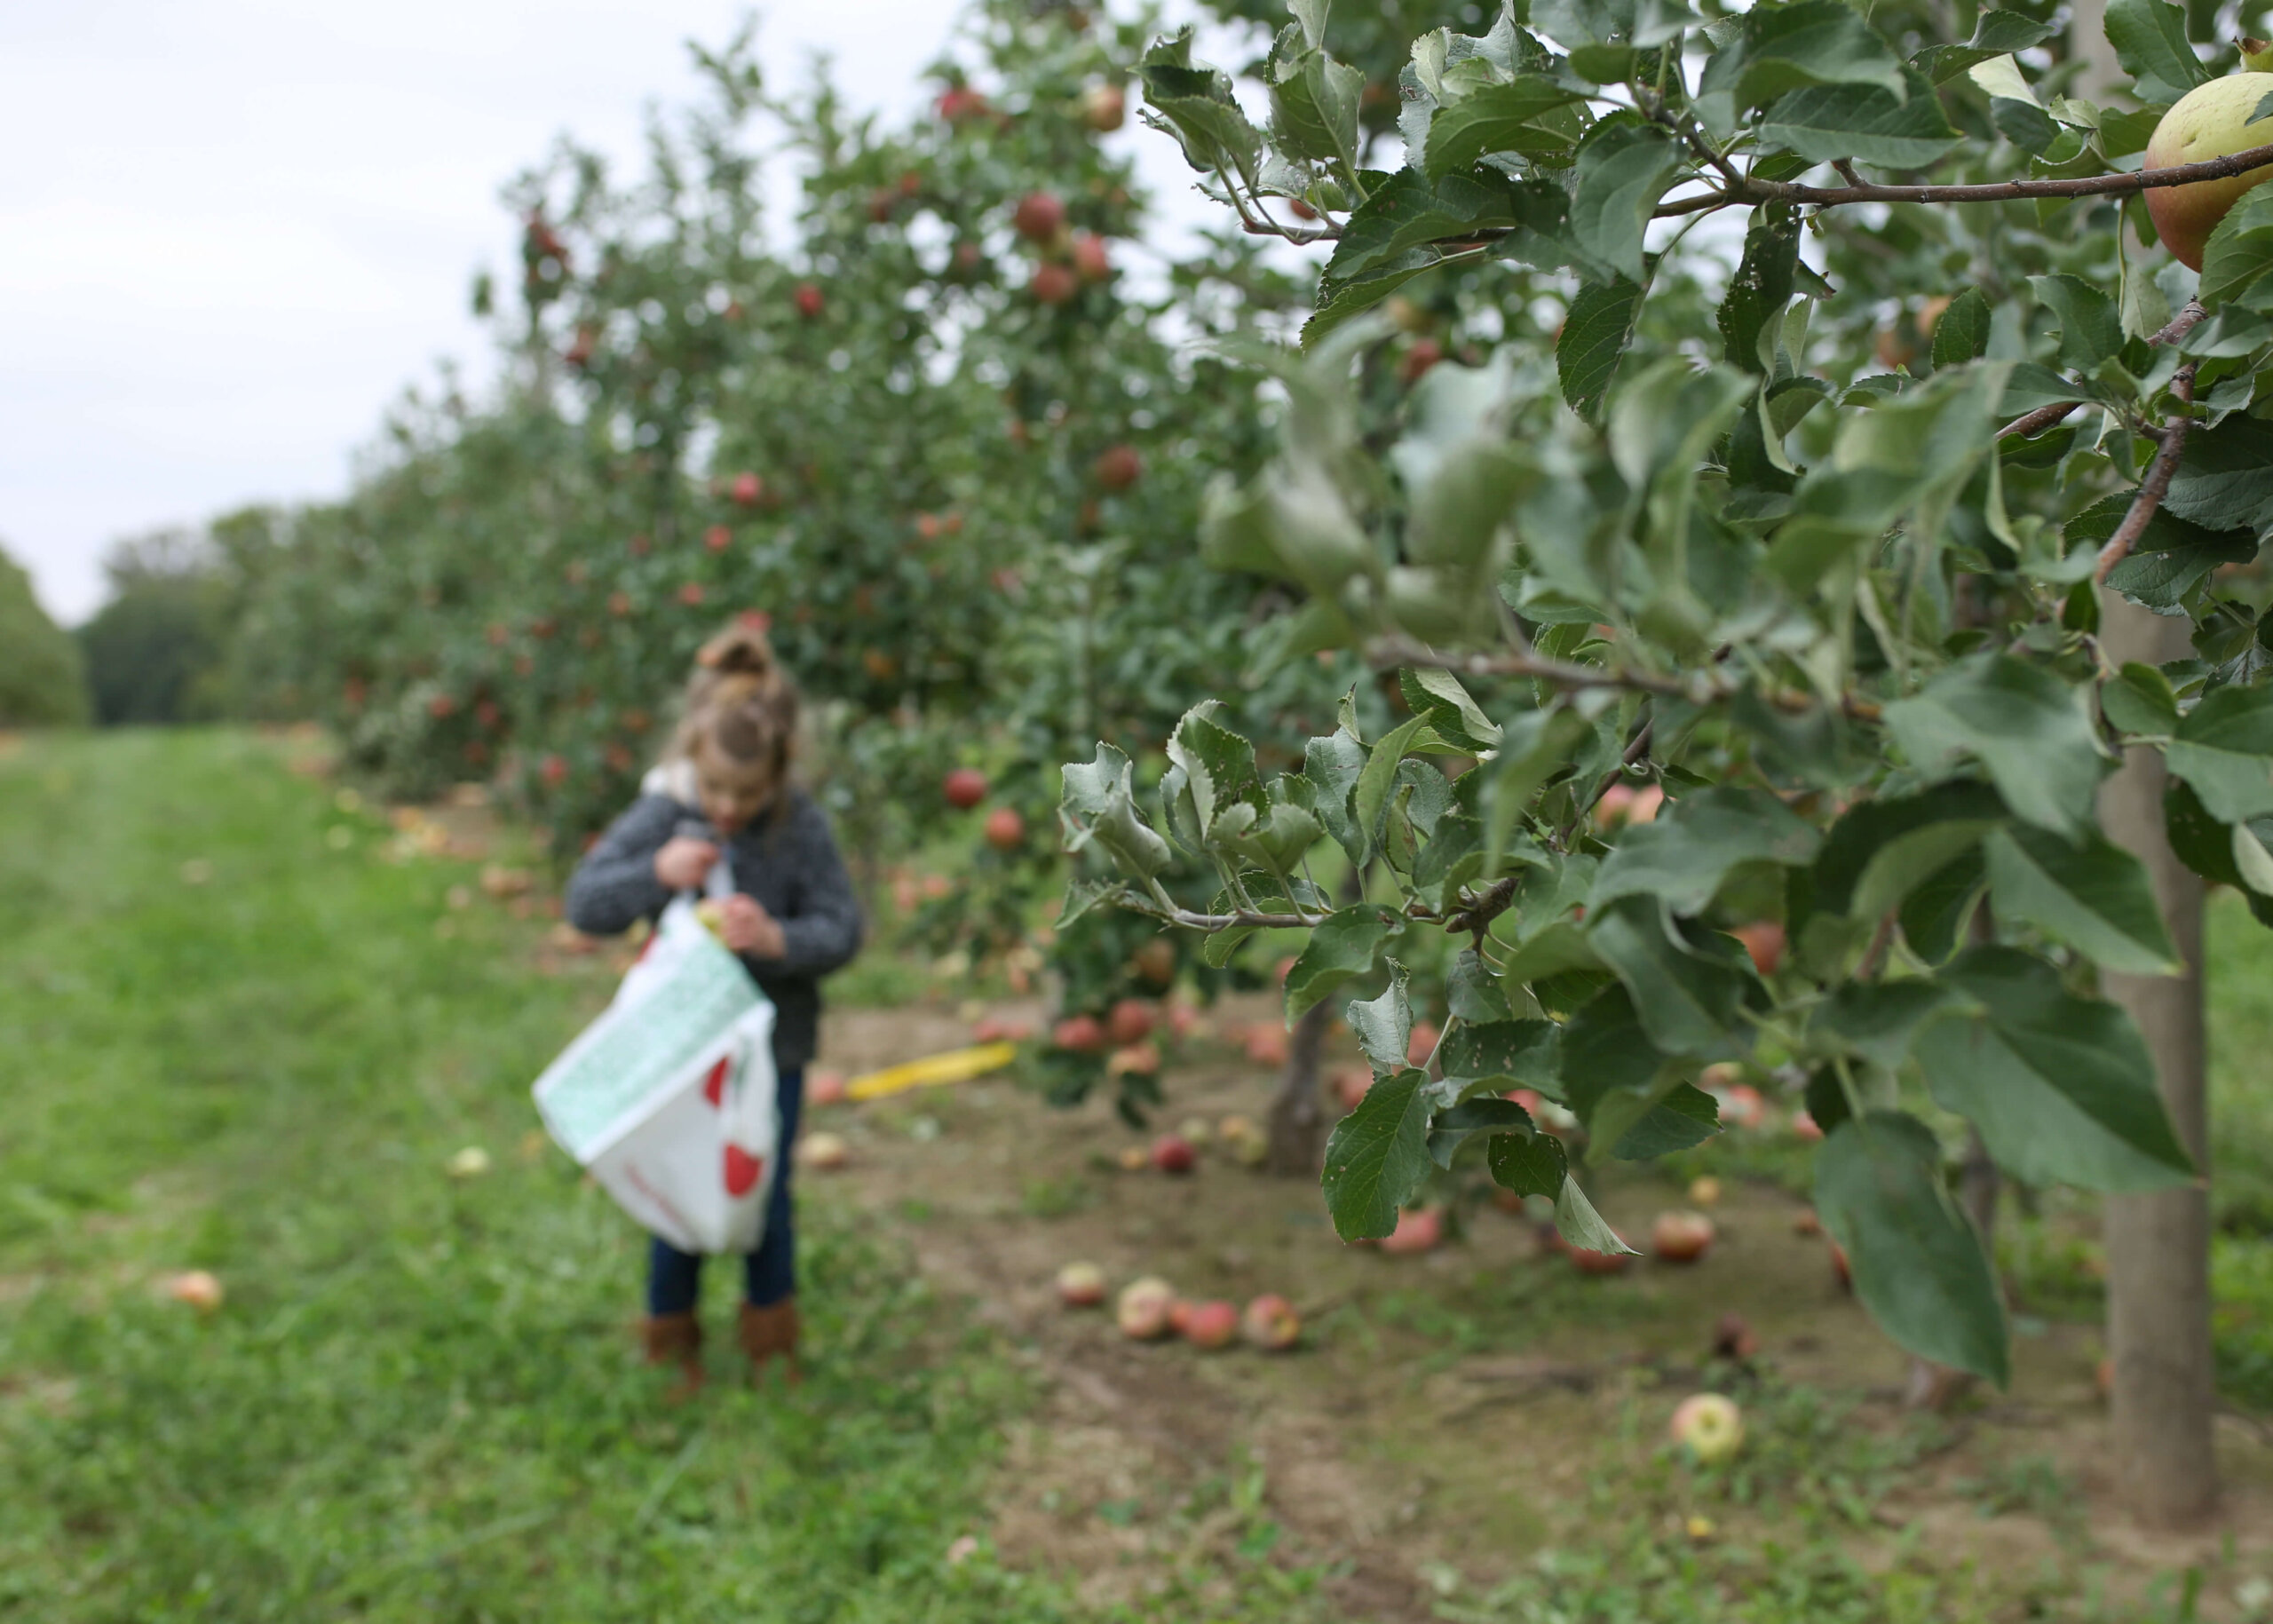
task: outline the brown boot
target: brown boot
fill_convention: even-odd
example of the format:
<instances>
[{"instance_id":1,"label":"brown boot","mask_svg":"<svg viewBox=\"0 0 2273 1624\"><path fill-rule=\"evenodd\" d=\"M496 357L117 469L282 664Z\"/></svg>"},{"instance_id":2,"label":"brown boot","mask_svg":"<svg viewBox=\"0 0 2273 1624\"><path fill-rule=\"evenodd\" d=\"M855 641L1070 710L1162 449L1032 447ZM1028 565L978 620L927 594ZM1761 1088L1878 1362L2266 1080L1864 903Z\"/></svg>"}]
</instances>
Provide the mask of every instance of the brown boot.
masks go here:
<instances>
[{"instance_id":1,"label":"brown boot","mask_svg":"<svg viewBox=\"0 0 2273 1624\"><path fill-rule=\"evenodd\" d=\"M691 1312L645 1318L639 1324L645 1363L650 1366L675 1366L679 1377L665 1395L672 1403L685 1402L701 1390L705 1377L701 1354L701 1333L698 1319Z\"/></svg>"},{"instance_id":2,"label":"brown boot","mask_svg":"<svg viewBox=\"0 0 2273 1624\"><path fill-rule=\"evenodd\" d=\"M796 1358L798 1335L798 1315L794 1296L763 1308L745 1302L741 1306L739 1325L739 1340L742 1350L751 1362L753 1381L761 1379L769 1362L778 1358L782 1361L785 1380L793 1385L803 1379Z\"/></svg>"}]
</instances>

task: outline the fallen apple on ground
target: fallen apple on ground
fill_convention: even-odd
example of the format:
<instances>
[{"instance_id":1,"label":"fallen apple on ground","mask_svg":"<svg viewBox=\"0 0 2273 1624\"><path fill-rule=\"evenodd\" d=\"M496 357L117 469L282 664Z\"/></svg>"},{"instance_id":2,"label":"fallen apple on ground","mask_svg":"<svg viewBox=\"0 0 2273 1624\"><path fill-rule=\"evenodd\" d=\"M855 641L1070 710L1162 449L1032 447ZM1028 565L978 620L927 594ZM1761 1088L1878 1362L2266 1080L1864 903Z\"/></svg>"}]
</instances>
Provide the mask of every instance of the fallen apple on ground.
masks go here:
<instances>
[{"instance_id":1,"label":"fallen apple on ground","mask_svg":"<svg viewBox=\"0 0 2273 1624\"><path fill-rule=\"evenodd\" d=\"M1699 1211L1670 1211L1659 1215L1652 1226L1652 1250L1660 1260L1673 1263L1691 1264L1703 1256L1714 1241L1715 1232L1712 1221Z\"/></svg>"},{"instance_id":2,"label":"fallen apple on ground","mask_svg":"<svg viewBox=\"0 0 2273 1624\"><path fill-rule=\"evenodd\" d=\"M1056 1278L1056 1287L1061 1303L1069 1307L1087 1307L1099 1305L1106 1295L1106 1280L1103 1271L1097 1265L1085 1262L1073 1262L1062 1266Z\"/></svg>"},{"instance_id":3,"label":"fallen apple on ground","mask_svg":"<svg viewBox=\"0 0 2273 1624\"><path fill-rule=\"evenodd\" d=\"M1392 1234L1378 1242L1383 1251L1399 1255L1423 1253L1435 1248L1442 1240L1442 1213L1437 1208L1414 1208L1402 1211Z\"/></svg>"},{"instance_id":4,"label":"fallen apple on ground","mask_svg":"<svg viewBox=\"0 0 2273 1624\"><path fill-rule=\"evenodd\" d=\"M479 1146L467 1146L454 1153L446 1163L447 1172L453 1179L464 1180L481 1176L490 1170L491 1160L486 1149Z\"/></svg>"},{"instance_id":5,"label":"fallen apple on ground","mask_svg":"<svg viewBox=\"0 0 2273 1624\"><path fill-rule=\"evenodd\" d=\"M1181 1135L1170 1133L1160 1136L1153 1143L1151 1153L1152 1164L1161 1172L1172 1175L1185 1175L1192 1171L1197 1159L1193 1145Z\"/></svg>"},{"instance_id":6,"label":"fallen apple on ground","mask_svg":"<svg viewBox=\"0 0 2273 1624\"><path fill-rule=\"evenodd\" d=\"M1211 1350L1227 1347L1239 1333L1240 1312L1233 1303L1222 1300L1209 1300L1190 1305L1180 1329L1184 1338L1197 1347Z\"/></svg>"},{"instance_id":7,"label":"fallen apple on ground","mask_svg":"<svg viewBox=\"0 0 2273 1624\"><path fill-rule=\"evenodd\" d=\"M1301 1335L1301 1321L1292 1303L1278 1294L1263 1294L1250 1300L1240 1318L1241 1335L1251 1345L1267 1351L1283 1351L1295 1346Z\"/></svg>"},{"instance_id":8,"label":"fallen apple on ground","mask_svg":"<svg viewBox=\"0 0 2273 1624\"><path fill-rule=\"evenodd\" d=\"M843 1137L834 1133L820 1132L804 1137L799 1146L799 1161L801 1166L820 1171L837 1170L846 1166L850 1159L849 1145Z\"/></svg>"},{"instance_id":9,"label":"fallen apple on ground","mask_svg":"<svg viewBox=\"0 0 2273 1624\"><path fill-rule=\"evenodd\" d=\"M171 1299L186 1304L202 1313L210 1313L218 1310L225 1298L224 1287L217 1277L208 1271L195 1270L170 1275L163 1282L164 1294Z\"/></svg>"},{"instance_id":10,"label":"fallen apple on ground","mask_svg":"<svg viewBox=\"0 0 2273 1624\"><path fill-rule=\"evenodd\" d=\"M1712 1346L1713 1354L1718 1358L1745 1359L1752 1358L1758 1351L1758 1338L1742 1315L1732 1310L1723 1314L1715 1326Z\"/></svg>"},{"instance_id":11,"label":"fallen apple on ground","mask_svg":"<svg viewBox=\"0 0 2273 1624\"><path fill-rule=\"evenodd\" d=\"M1700 1465L1712 1465L1733 1457L1745 1440L1741 1412L1733 1401L1717 1392L1694 1395L1682 1402L1674 1412L1669 1429L1672 1440Z\"/></svg>"},{"instance_id":12,"label":"fallen apple on ground","mask_svg":"<svg viewBox=\"0 0 2273 1624\"><path fill-rule=\"evenodd\" d=\"M828 1070L811 1073L806 1079L806 1103L822 1105L842 1103L846 1097L846 1080L842 1073Z\"/></svg>"},{"instance_id":13,"label":"fallen apple on ground","mask_svg":"<svg viewBox=\"0 0 2273 1624\"><path fill-rule=\"evenodd\" d=\"M1711 1176L1701 1176L1692 1180L1688 1191L1689 1198L1695 1207L1708 1208L1718 1204L1723 1194L1722 1184L1718 1178Z\"/></svg>"},{"instance_id":14,"label":"fallen apple on ground","mask_svg":"<svg viewBox=\"0 0 2273 1624\"><path fill-rule=\"evenodd\" d=\"M1115 1302L1116 1324L1124 1335L1133 1339L1146 1340L1157 1339L1169 1332L1171 1316L1177 1300L1172 1287L1158 1277L1140 1277L1123 1287Z\"/></svg>"}]
</instances>

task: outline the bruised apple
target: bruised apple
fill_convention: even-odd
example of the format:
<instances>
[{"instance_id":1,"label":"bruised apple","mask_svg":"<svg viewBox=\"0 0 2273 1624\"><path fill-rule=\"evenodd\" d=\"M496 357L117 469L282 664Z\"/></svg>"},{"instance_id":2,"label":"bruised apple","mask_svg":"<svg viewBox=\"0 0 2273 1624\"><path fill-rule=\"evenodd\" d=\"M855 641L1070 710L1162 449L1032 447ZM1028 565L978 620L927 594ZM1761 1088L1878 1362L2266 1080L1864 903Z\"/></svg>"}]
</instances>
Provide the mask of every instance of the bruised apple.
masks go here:
<instances>
[{"instance_id":1,"label":"bruised apple","mask_svg":"<svg viewBox=\"0 0 2273 1624\"><path fill-rule=\"evenodd\" d=\"M1069 1307L1095 1307L1103 1302L1107 1290L1105 1273L1097 1265L1085 1262L1073 1262L1062 1266L1056 1278L1056 1288L1061 1303Z\"/></svg>"},{"instance_id":2,"label":"bruised apple","mask_svg":"<svg viewBox=\"0 0 2273 1624\"><path fill-rule=\"evenodd\" d=\"M2273 118L2253 122L2252 115L2265 96L2273 92L2273 73L2242 73L2213 79L2187 93L2162 116L2144 152L2144 166L2152 170L2204 162L2273 143ZM2147 189L2146 202L2158 235L2181 262L2199 272L2207 238L2243 194L2273 174L2273 164L2225 178Z\"/></svg>"},{"instance_id":3,"label":"bruised apple","mask_svg":"<svg viewBox=\"0 0 2273 1624\"><path fill-rule=\"evenodd\" d=\"M1166 1335L1171 1329L1171 1315L1177 1301L1174 1290L1164 1279L1144 1276L1124 1287L1116 1301L1115 1322L1125 1335L1136 1340L1154 1340Z\"/></svg>"},{"instance_id":4,"label":"bruised apple","mask_svg":"<svg viewBox=\"0 0 2273 1624\"><path fill-rule=\"evenodd\" d=\"M1693 1211L1669 1211L1659 1215L1652 1226L1652 1250L1660 1260L1675 1263L1693 1263L1703 1256L1715 1240L1715 1225L1704 1214Z\"/></svg>"},{"instance_id":5,"label":"bruised apple","mask_svg":"<svg viewBox=\"0 0 2273 1624\"><path fill-rule=\"evenodd\" d=\"M1270 1351L1282 1351L1294 1347L1301 1335L1301 1321L1292 1303L1283 1295L1265 1293L1252 1299L1240 1317L1240 1333L1251 1345Z\"/></svg>"},{"instance_id":6,"label":"bruised apple","mask_svg":"<svg viewBox=\"0 0 2273 1624\"><path fill-rule=\"evenodd\" d=\"M1221 1300L1210 1300L1191 1305L1181 1328L1182 1335L1196 1347L1215 1351L1228 1346L1239 1334L1240 1324L1239 1311L1232 1303Z\"/></svg>"}]
</instances>

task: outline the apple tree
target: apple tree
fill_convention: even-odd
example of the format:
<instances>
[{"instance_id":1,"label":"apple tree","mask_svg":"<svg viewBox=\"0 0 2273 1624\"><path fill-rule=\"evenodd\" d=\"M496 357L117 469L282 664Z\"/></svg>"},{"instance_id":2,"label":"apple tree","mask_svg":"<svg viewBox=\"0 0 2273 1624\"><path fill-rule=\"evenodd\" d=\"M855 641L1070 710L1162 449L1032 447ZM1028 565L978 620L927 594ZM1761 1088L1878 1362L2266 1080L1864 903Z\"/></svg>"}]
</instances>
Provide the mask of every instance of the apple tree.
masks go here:
<instances>
[{"instance_id":1,"label":"apple tree","mask_svg":"<svg viewBox=\"0 0 2273 1624\"><path fill-rule=\"evenodd\" d=\"M1425 33L1399 75L1404 164L1364 166L1362 74L1327 51L1324 0L1297 0L1262 70L1263 122L1181 34L1155 44L1143 70L1149 113L1246 230L1317 245L1325 260L1271 465L1213 492L1199 545L1208 563L1287 585L1271 659L1343 649L1396 677L1411 714L1384 731L1350 708L1306 740L1255 738L1204 692L1176 728L1156 781L1108 741L1064 770L1067 844L1109 865L1067 907L1118 907L1208 932L1212 952L1262 927L1308 932L1287 986L1287 1014L1342 1002L1376 1075L1326 1151L1323 1192L1343 1237L1384 1236L1431 1170L1469 1157L1502 1187L1548 1200L1572 1246L1622 1247L1586 1197L1571 1150L1508 1095L1526 1089L1576 1115L1591 1161L1643 1160L1707 1140L1720 1125L1705 1069L1734 1062L1791 1088L1822 1128L1816 1200L1871 1313L1917 1356L2002 1383L2010 1371L2006 1313L1980 1234L1949 1193L1935 1113L1968 1123L1999 1164L2032 1184L2198 1196L2206 1154L2199 1096L2103 986L2183 975L2200 962L2199 921L2160 853L2273 908L2273 638L2245 574L2273 519L2273 432L2255 411L2273 355L2273 191L2243 192L2184 264L2157 241L2148 194L2251 173L2273 150L2233 129L2204 162L2139 167L2163 108L2212 76L2173 5L2116 0L2106 20L2127 90L2085 100L2074 47L2028 10L1984 10L1960 39L1937 8L1800 0L1706 21L1677 0L1534 0L1477 34ZM1389 439L1360 433L1355 373L1395 332L1376 307L1457 278L1499 292L1511 343L1427 371ZM2206 1390L2160 1462L2140 1462L2149 1516L2182 1519L2209 1496ZM1449 1023L1424 1066L1408 1055L1407 955L1450 938ZM1601 828L1589 814L1613 787L1647 782L1666 796L1654 822ZM1194 909L1157 883L1178 860L1209 865L1218 893ZM1345 903L1312 875L1329 848L1378 882ZM2118 1348L2118 1390L2184 1383ZM2160 1363L2175 1368L2205 1325L2168 1323Z\"/></svg>"}]
</instances>

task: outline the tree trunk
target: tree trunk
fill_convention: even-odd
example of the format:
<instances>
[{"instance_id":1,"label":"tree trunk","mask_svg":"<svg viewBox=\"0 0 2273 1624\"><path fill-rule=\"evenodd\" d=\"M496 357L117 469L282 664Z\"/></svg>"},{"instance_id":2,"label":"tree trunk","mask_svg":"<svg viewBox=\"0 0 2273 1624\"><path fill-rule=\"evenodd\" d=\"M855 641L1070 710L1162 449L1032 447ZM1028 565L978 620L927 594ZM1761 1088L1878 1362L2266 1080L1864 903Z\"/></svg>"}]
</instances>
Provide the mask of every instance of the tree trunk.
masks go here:
<instances>
[{"instance_id":1,"label":"tree trunk","mask_svg":"<svg viewBox=\"0 0 2273 1624\"><path fill-rule=\"evenodd\" d=\"M1333 1018L1333 1000L1319 1001L1298 1018L1291 1035L1287 1060L1269 1114L1267 1167L1271 1173L1286 1176L1317 1177L1322 1162L1325 1115L1320 1097L1320 1064L1327 1033Z\"/></svg>"},{"instance_id":2,"label":"tree trunk","mask_svg":"<svg viewBox=\"0 0 2273 1624\"><path fill-rule=\"evenodd\" d=\"M1976 1230L1994 1267L1995 1230L2002 1177L1977 1129L1970 1129L1966 1155L1960 1170L1960 1204ZM1913 1359L1905 1400L1909 1408L1942 1412L1971 1388L1974 1379L1968 1374L1922 1359Z\"/></svg>"},{"instance_id":3,"label":"tree trunk","mask_svg":"<svg viewBox=\"0 0 2273 1624\"><path fill-rule=\"evenodd\" d=\"M2111 1422L2115 1469L2140 1522L2156 1529L2196 1527L2211 1516L2219 1496L2213 1444L2215 1396L2209 1312L2207 1154L2202 881L2178 860L2166 838L2161 805L2166 774L2159 750L2137 746L2101 789L2100 815L2106 834L2144 862L2184 973L2173 978L2104 975L2103 991L2131 1015L2146 1039L2175 1131L2205 1176L2184 1188L2107 1198L2104 1207L2108 1350L2112 1367ZM2159 662L2191 656L2189 619L2157 616L2103 591L2101 646L2110 661Z\"/></svg>"}]
</instances>

